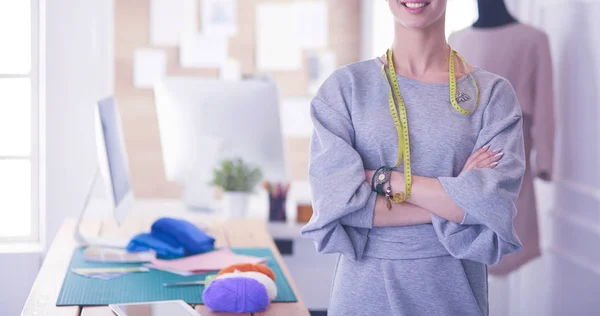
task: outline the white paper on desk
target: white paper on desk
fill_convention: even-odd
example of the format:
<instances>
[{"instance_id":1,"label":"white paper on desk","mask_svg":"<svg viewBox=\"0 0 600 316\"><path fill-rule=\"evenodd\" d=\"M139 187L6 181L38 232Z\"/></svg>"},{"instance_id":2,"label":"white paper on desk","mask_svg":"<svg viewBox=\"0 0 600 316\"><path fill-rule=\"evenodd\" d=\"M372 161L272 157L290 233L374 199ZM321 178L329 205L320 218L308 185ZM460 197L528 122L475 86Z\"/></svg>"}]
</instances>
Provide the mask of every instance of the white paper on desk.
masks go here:
<instances>
[{"instance_id":1,"label":"white paper on desk","mask_svg":"<svg viewBox=\"0 0 600 316\"><path fill-rule=\"evenodd\" d=\"M219 68L228 60L228 38L221 36L210 36L197 33L183 35L179 52L180 52L180 62L182 67L201 68Z\"/></svg>"},{"instance_id":2,"label":"white paper on desk","mask_svg":"<svg viewBox=\"0 0 600 316\"><path fill-rule=\"evenodd\" d=\"M233 81L237 81L241 80L242 76L241 71L241 65L239 61L234 59L229 59L221 66L220 73L220 78L223 80Z\"/></svg>"},{"instance_id":3,"label":"white paper on desk","mask_svg":"<svg viewBox=\"0 0 600 316\"><path fill-rule=\"evenodd\" d=\"M328 6L327 1L296 1L294 11L296 16L295 21L296 26L295 31L295 35L300 47L303 49L317 49L328 48L329 32Z\"/></svg>"},{"instance_id":4,"label":"white paper on desk","mask_svg":"<svg viewBox=\"0 0 600 316\"><path fill-rule=\"evenodd\" d=\"M281 101L281 120L283 135L287 137L310 137L313 130L313 126L310 115L310 106L311 98L286 98Z\"/></svg>"},{"instance_id":5,"label":"white paper on desk","mask_svg":"<svg viewBox=\"0 0 600 316\"><path fill-rule=\"evenodd\" d=\"M166 62L167 58L165 52L157 49L142 48L134 50L133 76L135 88L153 88L154 83L161 79L166 74Z\"/></svg>"},{"instance_id":6,"label":"white paper on desk","mask_svg":"<svg viewBox=\"0 0 600 316\"><path fill-rule=\"evenodd\" d=\"M294 5L287 3L280 3L266 2L257 5L256 14L256 60L257 68L264 71L273 70L282 70L287 71L302 69L302 53L295 37L296 27L295 20Z\"/></svg>"},{"instance_id":7,"label":"white paper on desk","mask_svg":"<svg viewBox=\"0 0 600 316\"><path fill-rule=\"evenodd\" d=\"M150 39L152 44L158 46L176 46L180 43L181 35L198 31L198 15L197 0L150 0Z\"/></svg>"},{"instance_id":8,"label":"white paper on desk","mask_svg":"<svg viewBox=\"0 0 600 316\"><path fill-rule=\"evenodd\" d=\"M332 51L325 51L323 52L314 52L309 54L308 59L308 68L309 88L309 92L313 94L317 92L326 79L336 70L337 66L337 59L335 53Z\"/></svg>"},{"instance_id":9,"label":"white paper on desk","mask_svg":"<svg viewBox=\"0 0 600 316\"><path fill-rule=\"evenodd\" d=\"M87 247L84 252L84 258L86 261L99 262L108 262L131 263L135 263L150 262L156 258L156 254L154 251L138 252L129 252L124 249L111 248L97 247Z\"/></svg>"},{"instance_id":10,"label":"white paper on desk","mask_svg":"<svg viewBox=\"0 0 600 316\"><path fill-rule=\"evenodd\" d=\"M237 35L237 0L201 0L201 9L202 33L206 35L229 36L229 37Z\"/></svg>"}]
</instances>

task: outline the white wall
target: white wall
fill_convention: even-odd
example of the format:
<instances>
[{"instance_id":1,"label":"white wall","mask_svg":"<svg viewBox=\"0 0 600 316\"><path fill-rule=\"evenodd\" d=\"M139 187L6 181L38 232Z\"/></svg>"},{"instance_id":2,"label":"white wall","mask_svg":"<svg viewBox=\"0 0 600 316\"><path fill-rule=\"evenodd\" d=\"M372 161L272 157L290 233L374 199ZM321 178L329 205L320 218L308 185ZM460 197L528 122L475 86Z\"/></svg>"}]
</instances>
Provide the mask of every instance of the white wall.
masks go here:
<instances>
[{"instance_id":1,"label":"white wall","mask_svg":"<svg viewBox=\"0 0 600 316\"><path fill-rule=\"evenodd\" d=\"M0 289L0 315L20 315L21 310L30 291L31 285L33 284L40 262L40 257L38 252L27 252L25 253L0 254L0 279L2 282Z\"/></svg>"},{"instance_id":2,"label":"white wall","mask_svg":"<svg viewBox=\"0 0 600 316\"><path fill-rule=\"evenodd\" d=\"M600 129L597 123L600 118L600 94L597 89L600 84L600 23L597 18L600 13L600 0L564 0L547 2L541 6L538 18L539 25L549 34L554 62L557 92L557 113L560 120L558 133L556 173L556 207L551 211L553 225L552 246L553 250L578 264L593 270L600 276L600 248L596 247L600 239Z\"/></svg>"},{"instance_id":3,"label":"white wall","mask_svg":"<svg viewBox=\"0 0 600 316\"><path fill-rule=\"evenodd\" d=\"M553 185L536 188L544 193L538 196L548 207L540 208L540 221L547 224L542 241L547 247L546 256L559 258L547 267L554 275L553 285L541 305L548 305L543 315L598 315L600 308L596 295L600 277L600 200L600 129L597 123L600 118L600 94L597 89L600 84L600 23L597 18L600 14L600 0L509 0L509 6L520 20L530 23L545 31L549 35L554 66L557 124L556 168ZM519 310L521 315L530 315L533 311L525 306L537 303L523 297ZM531 293L532 286L524 283L521 293ZM540 281L529 278L532 284Z\"/></svg>"},{"instance_id":4,"label":"white wall","mask_svg":"<svg viewBox=\"0 0 600 316\"><path fill-rule=\"evenodd\" d=\"M52 240L65 217L77 216L96 165L95 141L93 119L93 107L97 100L113 93L113 1L101 0L82 1L72 0L48 0L47 19L47 191L47 241Z\"/></svg>"},{"instance_id":5,"label":"white wall","mask_svg":"<svg viewBox=\"0 0 600 316\"><path fill-rule=\"evenodd\" d=\"M96 162L93 128L93 106L95 101L112 93L113 81L113 0L47 0L46 5L46 84L46 115L47 197L45 230L47 246L51 243L64 218L77 215ZM0 289L0 315L19 315L39 267L41 257L38 252L23 254L0 253L0 279L4 285Z\"/></svg>"}]
</instances>

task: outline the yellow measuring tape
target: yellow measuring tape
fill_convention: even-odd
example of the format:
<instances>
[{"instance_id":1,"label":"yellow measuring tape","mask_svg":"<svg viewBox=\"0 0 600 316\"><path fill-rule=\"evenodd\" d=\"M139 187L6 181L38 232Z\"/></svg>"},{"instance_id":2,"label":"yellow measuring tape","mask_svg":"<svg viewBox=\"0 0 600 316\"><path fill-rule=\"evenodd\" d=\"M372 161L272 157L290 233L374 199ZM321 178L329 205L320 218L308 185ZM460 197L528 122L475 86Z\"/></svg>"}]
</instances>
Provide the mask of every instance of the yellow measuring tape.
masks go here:
<instances>
[{"instance_id":1,"label":"yellow measuring tape","mask_svg":"<svg viewBox=\"0 0 600 316\"><path fill-rule=\"evenodd\" d=\"M464 58L455 51L450 48L449 69L450 100L454 108L459 112L463 114L468 115L472 114L477 108L479 104L479 88L475 79L470 71L468 73L472 80L474 84L476 92L476 99L475 108L471 111L466 110L459 106L457 99L457 92L456 75L455 66L454 55L458 56L461 60L463 64L465 70L469 69L467 64Z\"/></svg>"},{"instance_id":2,"label":"yellow measuring tape","mask_svg":"<svg viewBox=\"0 0 600 316\"><path fill-rule=\"evenodd\" d=\"M400 203L409 199L412 185L412 179L410 163L410 144L407 117L405 103L400 92L394 65L393 64L393 54L390 48L386 53L391 80L391 83L385 70L385 64L382 68L382 72L386 78L387 82L391 84L391 90L389 96L389 107L398 135L398 159L394 168L398 168L404 159L405 192L398 192L393 195L393 201L396 203ZM398 114L396 103L394 99L394 94L398 103L398 107L400 111L400 117Z\"/></svg>"},{"instance_id":3,"label":"yellow measuring tape","mask_svg":"<svg viewBox=\"0 0 600 316\"><path fill-rule=\"evenodd\" d=\"M389 48L386 54L389 70L389 79L384 64L382 67L382 72L390 86L389 103L389 108L397 131L398 139L398 159L394 168L398 168L404 159L405 192L398 192L393 195L392 200L395 204L404 202L410 198L412 185L412 177L410 161L410 143L408 127L408 122L405 103L401 94L395 69L393 62L393 50ZM479 102L479 87L470 71L469 74L474 83L476 91L476 105L474 111L469 111L462 108L458 103L456 93L456 74L454 60L455 53L461 60L466 70L468 68L465 59L450 48L449 73L450 97L452 106L459 112L466 115L470 114L477 109ZM399 116L397 108L400 110Z\"/></svg>"}]
</instances>

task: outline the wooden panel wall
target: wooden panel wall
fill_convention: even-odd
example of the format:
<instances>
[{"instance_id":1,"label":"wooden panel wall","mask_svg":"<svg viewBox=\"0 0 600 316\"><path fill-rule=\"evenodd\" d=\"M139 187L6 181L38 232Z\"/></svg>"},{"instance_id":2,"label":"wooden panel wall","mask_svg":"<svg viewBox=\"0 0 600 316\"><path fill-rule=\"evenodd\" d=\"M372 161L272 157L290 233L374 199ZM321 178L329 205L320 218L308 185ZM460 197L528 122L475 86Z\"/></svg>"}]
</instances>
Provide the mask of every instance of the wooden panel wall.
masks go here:
<instances>
[{"instance_id":1,"label":"wooden panel wall","mask_svg":"<svg viewBox=\"0 0 600 316\"><path fill-rule=\"evenodd\" d=\"M208 76L217 77L219 73L218 69L186 69L179 66L178 47L156 47L151 45L149 32L150 0L116 0L115 5L115 94L121 110L126 146L128 151L134 190L137 197L156 198L178 198L181 194L181 186L165 179L154 98L152 90L135 88L133 84L133 60L134 50L138 48L154 48L163 49L168 55L167 75L190 76ZM329 46L337 55L338 66L358 61L360 57L360 0L329 0ZM238 34L229 41L229 56L240 61L243 74L255 74L255 16L257 2L289 2L293 0L238 0ZM307 176L308 148L308 138L286 138L286 157L292 180L305 180ZM309 96L307 71L272 72L283 98L288 97Z\"/></svg>"}]
</instances>

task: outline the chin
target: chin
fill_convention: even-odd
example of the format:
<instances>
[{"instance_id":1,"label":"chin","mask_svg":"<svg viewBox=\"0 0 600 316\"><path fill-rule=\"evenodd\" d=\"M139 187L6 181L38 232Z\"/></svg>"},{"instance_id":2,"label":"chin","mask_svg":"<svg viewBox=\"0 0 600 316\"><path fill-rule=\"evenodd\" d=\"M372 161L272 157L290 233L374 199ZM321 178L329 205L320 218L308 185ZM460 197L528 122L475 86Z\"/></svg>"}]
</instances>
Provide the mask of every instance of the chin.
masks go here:
<instances>
[{"instance_id":1,"label":"chin","mask_svg":"<svg viewBox=\"0 0 600 316\"><path fill-rule=\"evenodd\" d=\"M425 29L430 27L443 19L446 9L446 0L388 0L391 12L392 12L396 21L406 27L412 29Z\"/></svg>"}]
</instances>

